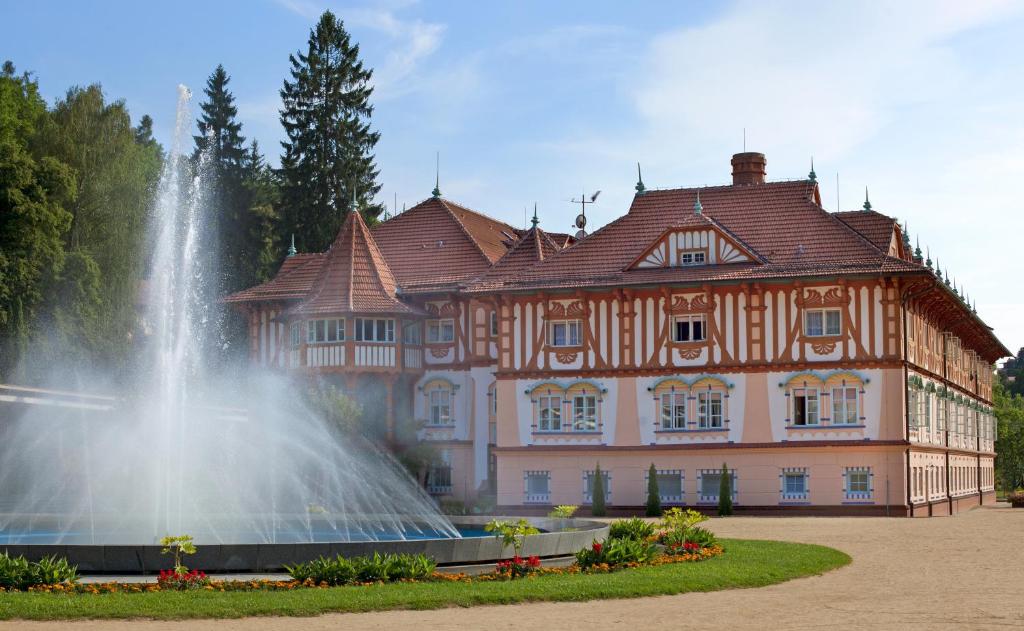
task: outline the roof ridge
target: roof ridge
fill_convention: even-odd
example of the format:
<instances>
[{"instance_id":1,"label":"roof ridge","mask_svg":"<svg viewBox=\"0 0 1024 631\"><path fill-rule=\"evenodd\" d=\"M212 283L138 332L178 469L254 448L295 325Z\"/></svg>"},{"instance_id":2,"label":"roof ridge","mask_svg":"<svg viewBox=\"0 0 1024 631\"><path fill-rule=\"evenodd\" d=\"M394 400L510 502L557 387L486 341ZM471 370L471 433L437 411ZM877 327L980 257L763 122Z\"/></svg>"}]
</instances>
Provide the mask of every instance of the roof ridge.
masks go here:
<instances>
[{"instance_id":1,"label":"roof ridge","mask_svg":"<svg viewBox=\"0 0 1024 631\"><path fill-rule=\"evenodd\" d=\"M438 200L455 221L465 235L470 241L476 249L489 265L493 265L490 259L477 240L471 233L462 221L449 206L449 201L443 198L438 198ZM459 206L457 203L453 205Z\"/></svg>"}]
</instances>

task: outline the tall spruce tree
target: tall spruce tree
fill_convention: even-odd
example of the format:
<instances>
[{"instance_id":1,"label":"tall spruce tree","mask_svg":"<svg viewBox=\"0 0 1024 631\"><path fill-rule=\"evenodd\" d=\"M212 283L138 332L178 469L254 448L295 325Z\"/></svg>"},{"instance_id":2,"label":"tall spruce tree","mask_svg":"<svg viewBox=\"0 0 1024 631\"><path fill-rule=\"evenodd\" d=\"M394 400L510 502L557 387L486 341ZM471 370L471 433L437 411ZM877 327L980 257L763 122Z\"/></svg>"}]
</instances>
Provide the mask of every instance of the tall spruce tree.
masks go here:
<instances>
[{"instance_id":1,"label":"tall spruce tree","mask_svg":"<svg viewBox=\"0 0 1024 631\"><path fill-rule=\"evenodd\" d=\"M331 243L343 220L353 196L353 189L365 218L372 223L384 208L371 202L380 188L373 152L380 133L371 130L369 120L374 109L370 104L372 70L364 67L359 57L359 45L353 44L341 20L326 10L310 34L307 51L290 56L291 80L286 80L280 93L283 101L280 119L289 139L281 144L284 150L280 170L282 190L281 209L283 233L294 234L300 248L306 251L323 251Z\"/></svg>"}]
</instances>

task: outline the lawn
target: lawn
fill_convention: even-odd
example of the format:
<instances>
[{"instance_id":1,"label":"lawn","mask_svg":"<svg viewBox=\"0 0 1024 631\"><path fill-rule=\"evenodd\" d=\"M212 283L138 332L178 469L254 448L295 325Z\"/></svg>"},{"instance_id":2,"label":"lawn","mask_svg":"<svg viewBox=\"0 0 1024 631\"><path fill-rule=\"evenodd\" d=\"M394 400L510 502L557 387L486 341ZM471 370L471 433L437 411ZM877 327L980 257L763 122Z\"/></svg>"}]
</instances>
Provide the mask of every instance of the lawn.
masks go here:
<instances>
[{"instance_id":1,"label":"lawn","mask_svg":"<svg viewBox=\"0 0 1024 631\"><path fill-rule=\"evenodd\" d=\"M206 591L87 595L28 593L0 593L0 619L152 618L157 619L226 618L249 616L307 616L330 612L359 612L395 609L429 609L537 601L582 601L596 599L623 598L758 587L821 573L845 565L852 560L845 553L822 546L795 543L721 539L726 554L699 563L680 563L618 571L610 574L554 575L508 582L443 583L432 582L267 592L212 592Z\"/></svg>"}]
</instances>

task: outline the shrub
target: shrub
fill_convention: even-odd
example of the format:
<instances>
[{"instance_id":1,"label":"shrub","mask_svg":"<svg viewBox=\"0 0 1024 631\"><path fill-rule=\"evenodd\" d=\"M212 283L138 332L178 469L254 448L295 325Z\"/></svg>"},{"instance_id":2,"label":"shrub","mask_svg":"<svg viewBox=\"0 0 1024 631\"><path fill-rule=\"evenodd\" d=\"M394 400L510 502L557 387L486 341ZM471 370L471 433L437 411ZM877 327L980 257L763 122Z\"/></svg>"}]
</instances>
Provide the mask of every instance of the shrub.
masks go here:
<instances>
[{"instance_id":1,"label":"shrub","mask_svg":"<svg viewBox=\"0 0 1024 631\"><path fill-rule=\"evenodd\" d=\"M660 499L660 494L657 477L657 471L653 462L650 466L648 474L647 496L646 509L646 516L651 517L656 517L661 515L662 511Z\"/></svg>"},{"instance_id":2,"label":"shrub","mask_svg":"<svg viewBox=\"0 0 1024 631\"><path fill-rule=\"evenodd\" d=\"M728 516L733 514L731 476L726 464L723 462L719 493L718 516Z\"/></svg>"},{"instance_id":3,"label":"shrub","mask_svg":"<svg viewBox=\"0 0 1024 631\"><path fill-rule=\"evenodd\" d=\"M716 544L716 539L713 533L701 527L694 526L689 528L664 531L660 534L658 541L665 546L668 553L674 554L712 546Z\"/></svg>"},{"instance_id":4,"label":"shrub","mask_svg":"<svg viewBox=\"0 0 1024 631\"><path fill-rule=\"evenodd\" d=\"M5 553L0 553L0 590L25 590L31 587L67 583L74 583L78 581L77 567L69 564L65 558L45 557L36 562L28 561L24 556L12 557Z\"/></svg>"},{"instance_id":5,"label":"shrub","mask_svg":"<svg viewBox=\"0 0 1024 631\"><path fill-rule=\"evenodd\" d=\"M608 539L614 539L648 540L654 534L654 525L640 518L635 517L627 519L614 521L610 526Z\"/></svg>"},{"instance_id":6,"label":"shrub","mask_svg":"<svg viewBox=\"0 0 1024 631\"><path fill-rule=\"evenodd\" d=\"M1024 507L1024 491L1018 490L1011 493L1007 494L1006 498L1009 503L1014 507Z\"/></svg>"},{"instance_id":7,"label":"shrub","mask_svg":"<svg viewBox=\"0 0 1024 631\"><path fill-rule=\"evenodd\" d=\"M605 497L604 478L598 462L595 468L591 491L592 499L592 515L596 517L602 517L606 515Z\"/></svg>"},{"instance_id":8,"label":"shrub","mask_svg":"<svg viewBox=\"0 0 1024 631\"><path fill-rule=\"evenodd\" d=\"M422 580L430 577L436 569L436 561L424 555L396 554L385 554L375 553L371 556L347 558L339 556L333 558L321 557L308 562L284 567L291 577L298 582L308 582L333 586L345 585L360 582L392 582L402 580Z\"/></svg>"},{"instance_id":9,"label":"shrub","mask_svg":"<svg viewBox=\"0 0 1024 631\"><path fill-rule=\"evenodd\" d=\"M516 556L519 556L524 538L529 535L538 534L540 531L525 519L521 517L516 523L494 519L484 526L484 531L493 533L496 537L502 541L503 551L506 546L512 546Z\"/></svg>"},{"instance_id":10,"label":"shrub","mask_svg":"<svg viewBox=\"0 0 1024 631\"><path fill-rule=\"evenodd\" d=\"M706 521L708 517L698 511L691 509L684 510L678 507L674 507L665 512L659 524L659 528L663 530L685 530L694 526L699 523Z\"/></svg>"},{"instance_id":11,"label":"shrub","mask_svg":"<svg viewBox=\"0 0 1024 631\"><path fill-rule=\"evenodd\" d=\"M602 543L594 541L590 547L581 549L576 555L576 563L580 568L585 570L598 565L606 565L610 567L614 567L632 563L641 564L649 563L657 554L657 547L652 543L645 540L623 539L610 539Z\"/></svg>"},{"instance_id":12,"label":"shrub","mask_svg":"<svg viewBox=\"0 0 1024 631\"><path fill-rule=\"evenodd\" d=\"M580 507L576 505L559 505L554 507L552 511L548 515L549 518L558 519L569 519L573 517Z\"/></svg>"}]
</instances>

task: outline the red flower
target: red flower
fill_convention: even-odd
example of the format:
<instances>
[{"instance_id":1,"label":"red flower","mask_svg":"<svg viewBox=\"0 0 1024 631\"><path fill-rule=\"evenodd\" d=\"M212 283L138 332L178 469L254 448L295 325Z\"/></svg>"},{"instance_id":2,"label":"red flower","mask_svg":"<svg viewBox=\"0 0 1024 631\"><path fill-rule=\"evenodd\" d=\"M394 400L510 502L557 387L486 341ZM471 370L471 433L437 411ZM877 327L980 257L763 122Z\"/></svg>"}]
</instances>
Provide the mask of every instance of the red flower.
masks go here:
<instances>
[{"instance_id":1,"label":"red flower","mask_svg":"<svg viewBox=\"0 0 1024 631\"><path fill-rule=\"evenodd\" d=\"M595 541L592 545L593 552L600 554L601 552L603 547L601 543Z\"/></svg>"},{"instance_id":2,"label":"red flower","mask_svg":"<svg viewBox=\"0 0 1024 631\"><path fill-rule=\"evenodd\" d=\"M528 562L529 566L535 568L540 566L540 560L538 556L535 555L528 558Z\"/></svg>"}]
</instances>

